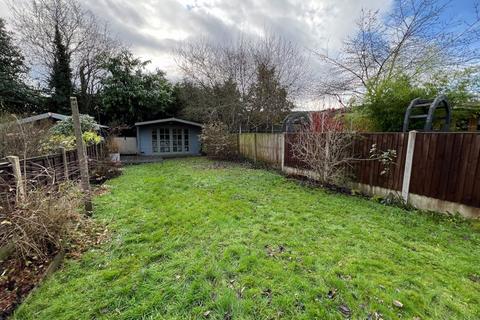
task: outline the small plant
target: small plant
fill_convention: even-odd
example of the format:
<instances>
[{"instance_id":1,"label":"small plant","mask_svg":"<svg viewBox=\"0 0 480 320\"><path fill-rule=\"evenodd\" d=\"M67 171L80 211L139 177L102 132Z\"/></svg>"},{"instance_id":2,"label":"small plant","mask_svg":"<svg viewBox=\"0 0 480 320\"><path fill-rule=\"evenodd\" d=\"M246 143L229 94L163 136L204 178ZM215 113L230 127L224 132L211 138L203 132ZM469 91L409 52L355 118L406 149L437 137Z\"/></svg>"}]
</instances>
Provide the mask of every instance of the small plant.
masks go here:
<instances>
[{"instance_id":1,"label":"small plant","mask_svg":"<svg viewBox=\"0 0 480 320\"><path fill-rule=\"evenodd\" d=\"M373 196L372 199L373 200L384 205L397 207L408 211L415 210L415 208L404 200L400 194L392 192L391 192L386 195L386 196L382 197L377 195L378 196Z\"/></svg>"},{"instance_id":2,"label":"small plant","mask_svg":"<svg viewBox=\"0 0 480 320\"><path fill-rule=\"evenodd\" d=\"M387 175L390 173L392 165L395 163L397 156L397 152L393 149L389 149L384 151L378 149L376 144L373 144L369 152L370 156L370 159L374 160L378 160L381 164L383 169L380 174L381 175Z\"/></svg>"},{"instance_id":3,"label":"small plant","mask_svg":"<svg viewBox=\"0 0 480 320\"><path fill-rule=\"evenodd\" d=\"M95 184L100 184L104 182L109 179L114 178L121 175L122 171L121 164L108 160L104 160L102 161L98 161L91 171L90 176L90 181Z\"/></svg>"}]
</instances>

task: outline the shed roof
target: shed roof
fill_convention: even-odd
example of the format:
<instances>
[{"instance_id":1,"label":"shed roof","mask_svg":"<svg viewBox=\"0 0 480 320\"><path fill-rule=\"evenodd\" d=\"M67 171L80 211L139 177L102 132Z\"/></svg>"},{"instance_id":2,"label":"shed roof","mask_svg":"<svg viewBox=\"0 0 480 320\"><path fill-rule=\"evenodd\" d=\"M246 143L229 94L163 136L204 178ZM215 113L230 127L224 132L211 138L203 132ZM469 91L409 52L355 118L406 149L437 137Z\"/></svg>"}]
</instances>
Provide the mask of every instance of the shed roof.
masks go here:
<instances>
[{"instance_id":1,"label":"shed roof","mask_svg":"<svg viewBox=\"0 0 480 320\"><path fill-rule=\"evenodd\" d=\"M185 120L177 118L171 117L172 118L161 119L148 121L140 122L135 123L135 126L139 126L146 125L162 123L171 122L177 122L194 126L202 127L202 124L195 122Z\"/></svg>"},{"instance_id":2,"label":"shed roof","mask_svg":"<svg viewBox=\"0 0 480 320\"><path fill-rule=\"evenodd\" d=\"M30 123L33 122L46 119L52 119L62 121L70 117L70 116L60 114L52 112L48 112L46 113L40 114L20 119L17 120L17 123L22 124ZM108 126L102 125L99 124L98 127L101 128L108 128Z\"/></svg>"},{"instance_id":3,"label":"shed roof","mask_svg":"<svg viewBox=\"0 0 480 320\"><path fill-rule=\"evenodd\" d=\"M48 113L45 113L28 117L24 118L18 120L18 123L22 124L29 123L45 119L49 119L49 118L62 121L63 120L65 120L68 116L56 113L50 112L46 112Z\"/></svg>"}]
</instances>

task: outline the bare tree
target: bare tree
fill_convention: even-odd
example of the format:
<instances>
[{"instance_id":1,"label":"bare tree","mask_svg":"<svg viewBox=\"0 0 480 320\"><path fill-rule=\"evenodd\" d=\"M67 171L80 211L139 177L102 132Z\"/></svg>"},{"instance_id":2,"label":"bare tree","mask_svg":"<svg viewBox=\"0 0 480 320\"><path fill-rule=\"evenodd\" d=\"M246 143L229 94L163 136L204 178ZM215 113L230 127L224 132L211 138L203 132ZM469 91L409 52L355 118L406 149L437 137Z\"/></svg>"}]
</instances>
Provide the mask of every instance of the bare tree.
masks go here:
<instances>
[{"instance_id":1,"label":"bare tree","mask_svg":"<svg viewBox=\"0 0 480 320\"><path fill-rule=\"evenodd\" d=\"M119 43L111 38L106 24L99 21L93 13L85 8L76 0L33 0L22 2L10 0L9 5L13 15L12 23L20 35L21 43L25 50L30 63L35 66L35 70L39 75L39 80L46 82L53 64L55 53L53 41L56 25L58 27L70 58L75 82L80 88L81 96L85 98L83 102L85 108L89 109L91 101L86 98L89 94L95 93L99 85L99 80L103 72L100 63L99 58L105 55L110 55L119 48Z\"/></svg>"},{"instance_id":2,"label":"bare tree","mask_svg":"<svg viewBox=\"0 0 480 320\"><path fill-rule=\"evenodd\" d=\"M312 171L314 176L312 178L325 185L344 185L349 177L349 170L354 159L353 154L353 146L356 135L354 132L342 131L341 119L331 119L328 121L322 121L322 132L315 131L311 121L302 125L297 133L293 136L293 140L291 144L293 155L306 169Z\"/></svg>"},{"instance_id":3,"label":"bare tree","mask_svg":"<svg viewBox=\"0 0 480 320\"><path fill-rule=\"evenodd\" d=\"M279 36L270 35L256 40L248 39L242 36L237 40L224 43L219 43L205 38L198 41L185 43L175 51L178 65L186 77L204 85L212 86L218 83L222 83L230 79L236 82L242 95L246 94L256 79L257 66L261 64L270 67L275 67L280 83L287 89L290 95L295 96L300 93L304 87L307 74L305 55L297 45Z\"/></svg>"},{"instance_id":4,"label":"bare tree","mask_svg":"<svg viewBox=\"0 0 480 320\"><path fill-rule=\"evenodd\" d=\"M359 161L379 161L382 169L380 175L386 175L390 173L392 165L395 163L397 155L396 150L391 149L385 150L381 150L374 144L370 146L369 155L366 159L355 154L354 149L355 144L362 139L362 136L355 132L344 129L343 120L339 117L335 118L331 118L320 117L316 124L312 121L303 124L298 132L294 134L293 139L290 143L292 150L293 156L300 162L300 166L314 173L311 178L319 182L324 185L346 186L352 180L352 170L355 164ZM317 130L321 127L321 131Z\"/></svg>"},{"instance_id":5,"label":"bare tree","mask_svg":"<svg viewBox=\"0 0 480 320\"><path fill-rule=\"evenodd\" d=\"M289 101L299 97L305 87L308 76L305 55L297 45L280 37L271 35L257 40L249 39L243 36L230 42L220 43L206 39L185 43L176 50L176 60L186 79L205 89L209 89L233 83L238 91L240 101L242 105L242 110L232 109L233 114L228 119L236 119L227 125L231 128L238 126L241 122L248 127L257 126L253 120L253 113L263 112L265 108L249 107L258 104L249 104L248 100L258 87L258 82L262 77L261 73L266 74L266 70L274 72L270 83L275 83L284 91ZM231 105L238 105L232 101Z\"/></svg>"},{"instance_id":6,"label":"bare tree","mask_svg":"<svg viewBox=\"0 0 480 320\"><path fill-rule=\"evenodd\" d=\"M440 0L396 0L390 14L385 17L381 17L379 11L363 11L357 25L357 31L354 36L346 40L340 54L333 56L325 51L315 51L316 55L326 64L326 73L330 75L320 81L319 93L336 97L340 102L345 103L345 99L353 96L362 97L368 84L373 87L382 81L390 79L399 73L403 73L415 79L420 79L440 70L450 70L463 66L468 66L479 62L480 58L479 43L480 20L478 16L471 21L450 21L446 22L443 15L452 3Z\"/></svg>"}]
</instances>

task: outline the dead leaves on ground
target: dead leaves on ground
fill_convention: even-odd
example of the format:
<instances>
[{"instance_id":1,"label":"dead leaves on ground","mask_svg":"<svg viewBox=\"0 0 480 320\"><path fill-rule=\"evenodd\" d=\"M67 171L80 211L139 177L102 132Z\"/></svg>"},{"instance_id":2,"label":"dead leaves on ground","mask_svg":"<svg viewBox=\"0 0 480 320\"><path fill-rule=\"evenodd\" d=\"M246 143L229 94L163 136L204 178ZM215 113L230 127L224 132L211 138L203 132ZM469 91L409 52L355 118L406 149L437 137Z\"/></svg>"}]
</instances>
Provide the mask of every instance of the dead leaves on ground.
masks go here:
<instances>
[{"instance_id":1,"label":"dead leaves on ground","mask_svg":"<svg viewBox=\"0 0 480 320\"><path fill-rule=\"evenodd\" d=\"M476 274L470 274L468 277L471 281L476 283L480 283L480 275Z\"/></svg>"},{"instance_id":2,"label":"dead leaves on ground","mask_svg":"<svg viewBox=\"0 0 480 320\"><path fill-rule=\"evenodd\" d=\"M285 245L272 246L267 244L266 246L265 244L265 249L267 256L274 258L276 258L280 255L286 252L286 248Z\"/></svg>"},{"instance_id":3,"label":"dead leaves on ground","mask_svg":"<svg viewBox=\"0 0 480 320\"><path fill-rule=\"evenodd\" d=\"M346 317L350 317L352 313L352 312L346 304L341 304L338 308L338 309L342 314L342 315Z\"/></svg>"}]
</instances>

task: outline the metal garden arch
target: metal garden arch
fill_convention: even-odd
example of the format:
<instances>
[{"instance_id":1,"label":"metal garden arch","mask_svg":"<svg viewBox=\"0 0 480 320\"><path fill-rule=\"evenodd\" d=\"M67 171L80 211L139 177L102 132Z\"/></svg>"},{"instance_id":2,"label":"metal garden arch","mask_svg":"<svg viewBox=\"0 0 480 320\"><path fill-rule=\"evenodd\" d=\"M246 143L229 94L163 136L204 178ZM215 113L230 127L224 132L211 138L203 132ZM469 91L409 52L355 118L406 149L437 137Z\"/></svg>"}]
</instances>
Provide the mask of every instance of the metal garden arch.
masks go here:
<instances>
[{"instance_id":1,"label":"metal garden arch","mask_svg":"<svg viewBox=\"0 0 480 320\"><path fill-rule=\"evenodd\" d=\"M411 119L425 119L425 124L423 130L426 132L433 131L433 124L435 120L445 120L440 131L448 132L450 128L452 114L450 105L447 100L445 96L441 95L436 97L435 99L423 99L417 98L412 100L405 113L404 121L403 126L403 132L409 131L409 127ZM441 117L436 116L436 110L445 110L445 115ZM416 110L420 110L424 113L418 114L412 114Z\"/></svg>"}]
</instances>

